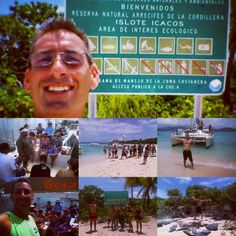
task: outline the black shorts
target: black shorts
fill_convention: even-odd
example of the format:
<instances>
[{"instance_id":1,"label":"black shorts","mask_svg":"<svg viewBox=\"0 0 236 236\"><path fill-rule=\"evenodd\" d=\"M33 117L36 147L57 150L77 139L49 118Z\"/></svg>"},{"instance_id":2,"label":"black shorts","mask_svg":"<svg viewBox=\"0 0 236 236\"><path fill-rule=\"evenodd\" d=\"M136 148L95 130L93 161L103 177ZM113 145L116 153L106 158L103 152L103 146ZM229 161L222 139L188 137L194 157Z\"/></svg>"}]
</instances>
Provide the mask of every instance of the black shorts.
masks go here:
<instances>
[{"instance_id":1,"label":"black shorts","mask_svg":"<svg viewBox=\"0 0 236 236\"><path fill-rule=\"evenodd\" d=\"M196 213L201 214L202 212L202 208L200 206L196 206L195 211Z\"/></svg>"},{"instance_id":2,"label":"black shorts","mask_svg":"<svg viewBox=\"0 0 236 236\"><path fill-rule=\"evenodd\" d=\"M185 162L189 157L189 160L192 162L193 161L192 156L192 154L190 150L184 150L183 153L183 157Z\"/></svg>"}]
</instances>

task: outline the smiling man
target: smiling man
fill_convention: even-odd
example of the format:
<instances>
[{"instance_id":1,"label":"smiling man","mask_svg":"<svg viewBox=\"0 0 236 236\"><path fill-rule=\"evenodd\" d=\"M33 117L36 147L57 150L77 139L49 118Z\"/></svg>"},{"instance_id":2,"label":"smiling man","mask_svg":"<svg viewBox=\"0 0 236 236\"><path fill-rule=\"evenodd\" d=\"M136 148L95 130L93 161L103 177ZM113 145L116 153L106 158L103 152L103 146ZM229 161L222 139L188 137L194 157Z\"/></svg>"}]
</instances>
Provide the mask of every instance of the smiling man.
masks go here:
<instances>
[{"instance_id":1,"label":"smiling man","mask_svg":"<svg viewBox=\"0 0 236 236\"><path fill-rule=\"evenodd\" d=\"M0 234L4 236L40 236L39 232L33 217L29 215L30 209L34 195L30 184L27 179L19 179L14 183L13 183L11 195L11 199L13 203L13 210L6 212L0 216Z\"/></svg>"},{"instance_id":2,"label":"smiling man","mask_svg":"<svg viewBox=\"0 0 236 236\"><path fill-rule=\"evenodd\" d=\"M29 64L25 74L24 86L26 90L32 94L35 117L74 118L82 117L86 103L87 103L89 91L94 89L97 87L99 80L99 72L96 66L92 63L92 59L90 53L88 40L85 34L78 29L71 21L60 18L57 18L42 26L41 30L36 35L35 39L33 40L30 52Z\"/></svg>"}]
</instances>

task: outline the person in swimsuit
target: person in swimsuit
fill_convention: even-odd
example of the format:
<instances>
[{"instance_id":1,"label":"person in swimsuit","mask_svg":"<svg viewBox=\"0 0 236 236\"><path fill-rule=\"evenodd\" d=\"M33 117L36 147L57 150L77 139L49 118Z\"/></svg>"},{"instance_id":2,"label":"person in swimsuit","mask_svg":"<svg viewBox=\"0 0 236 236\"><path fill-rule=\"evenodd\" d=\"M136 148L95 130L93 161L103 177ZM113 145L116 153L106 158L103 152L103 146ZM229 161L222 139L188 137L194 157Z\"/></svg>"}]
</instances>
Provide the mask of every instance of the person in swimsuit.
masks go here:
<instances>
[{"instance_id":1,"label":"person in swimsuit","mask_svg":"<svg viewBox=\"0 0 236 236\"><path fill-rule=\"evenodd\" d=\"M196 198L192 197L192 198L196 203L195 211L195 215L194 220L196 220L198 215L200 215L201 219L203 219L203 215L202 210L204 204L208 202L211 202L211 200L207 199L203 200L205 199L202 199L201 195L199 198Z\"/></svg>"},{"instance_id":2,"label":"person in swimsuit","mask_svg":"<svg viewBox=\"0 0 236 236\"><path fill-rule=\"evenodd\" d=\"M128 229L129 232L134 232L133 229L133 224L132 223L134 215L133 210L131 204L128 204L127 211L127 219L129 227L129 231Z\"/></svg>"},{"instance_id":3,"label":"person in swimsuit","mask_svg":"<svg viewBox=\"0 0 236 236\"><path fill-rule=\"evenodd\" d=\"M93 201L89 206L89 210L88 215L89 213L90 227L90 232L93 232L92 227L93 223L94 225L94 232L97 232L96 228L97 212L97 207L95 203Z\"/></svg>"},{"instance_id":4,"label":"person in swimsuit","mask_svg":"<svg viewBox=\"0 0 236 236\"><path fill-rule=\"evenodd\" d=\"M135 211L136 228L136 232L142 233L142 222L144 214L144 211L141 205L141 203L137 203Z\"/></svg>"},{"instance_id":5,"label":"person in swimsuit","mask_svg":"<svg viewBox=\"0 0 236 236\"><path fill-rule=\"evenodd\" d=\"M186 164L187 159L189 158L189 160L191 163L191 168L194 169L194 165L193 160L191 149L191 145L193 142L191 138L189 137L189 133L186 133L186 138L176 138L177 140L181 140L183 143L183 157L184 167L187 167Z\"/></svg>"}]
</instances>

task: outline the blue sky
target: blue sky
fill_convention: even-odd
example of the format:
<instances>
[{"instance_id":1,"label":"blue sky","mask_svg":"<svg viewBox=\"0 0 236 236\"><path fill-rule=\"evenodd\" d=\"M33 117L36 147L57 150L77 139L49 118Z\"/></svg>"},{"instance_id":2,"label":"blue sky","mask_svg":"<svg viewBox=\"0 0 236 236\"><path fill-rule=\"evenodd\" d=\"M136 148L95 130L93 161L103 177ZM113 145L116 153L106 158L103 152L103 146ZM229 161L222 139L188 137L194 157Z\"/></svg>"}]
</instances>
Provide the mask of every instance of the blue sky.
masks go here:
<instances>
[{"instance_id":1,"label":"blue sky","mask_svg":"<svg viewBox=\"0 0 236 236\"><path fill-rule=\"evenodd\" d=\"M110 141L115 139L124 140L140 139L157 137L157 119L80 119L79 124L80 142L105 142Z\"/></svg>"},{"instance_id":2,"label":"blue sky","mask_svg":"<svg viewBox=\"0 0 236 236\"><path fill-rule=\"evenodd\" d=\"M236 177L230 178L232 177L221 177L217 178L207 177L159 177L158 180L158 189L157 196L163 198L167 198L167 192L169 189L173 189L175 188L179 189L183 196L184 194L185 196L185 191L187 187L195 185L200 185L208 187L216 187L220 189L221 189L235 182L236 182Z\"/></svg>"},{"instance_id":3,"label":"blue sky","mask_svg":"<svg viewBox=\"0 0 236 236\"><path fill-rule=\"evenodd\" d=\"M5 15L10 13L9 8L9 6L14 4L15 0L0 0L1 2L0 13L1 15ZM55 5L58 5L58 12L64 12L64 4L65 0L46 0L42 1L39 0L34 2L44 2ZM30 3L32 0L18 0L19 3L22 4L26 3Z\"/></svg>"},{"instance_id":4,"label":"blue sky","mask_svg":"<svg viewBox=\"0 0 236 236\"><path fill-rule=\"evenodd\" d=\"M125 189L124 186L125 182L125 178L117 178L99 177L101 178L95 177L86 178L84 177L80 177L79 180L79 188L82 189L86 185L94 185L100 188L104 191L128 191L129 193L129 197L131 197L131 195L130 188ZM134 188L134 197L136 197L140 189L141 188ZM154 195L150 196L153 197L153 196Z\"/></svg>"},{"instance_id":5,"label":"blue sky","mask_svg":"<svg viewBox=\"0 0 236 236\"><path fill-rule=\"evenodd\" d=\"M188 127L192 126L195 122L195 119L191 118L158 118L158 126L159 128L170 127L175 127L184 126ZM217 129L225 127L235 128L236 130L236 119L234 118L206 118L202 119L207 128L210 123L213 127L213 128Z\"/></svg>"}]
</instances>

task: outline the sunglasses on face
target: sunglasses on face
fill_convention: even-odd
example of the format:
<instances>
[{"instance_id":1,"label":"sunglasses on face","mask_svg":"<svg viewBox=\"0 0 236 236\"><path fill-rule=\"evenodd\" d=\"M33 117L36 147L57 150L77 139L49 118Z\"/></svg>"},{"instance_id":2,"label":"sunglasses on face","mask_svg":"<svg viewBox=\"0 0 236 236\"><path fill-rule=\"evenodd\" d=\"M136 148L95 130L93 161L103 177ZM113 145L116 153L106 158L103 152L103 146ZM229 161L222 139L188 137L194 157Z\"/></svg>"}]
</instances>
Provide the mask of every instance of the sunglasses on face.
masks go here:
<instances>
[{"instance_id":1,"label":"sunglasses on face","mask_svg":"<svg viewBox=\"0 0 236 236\"><path fill-rule=\"evenodd\" d=\"M83 57L84 53L86 55L88 54L85 52L70 51L60 52L56 53L52 51L45 51L43 52L33 53L30 58L30 62L33 67L46 67L52 65L56 59L57 58L58 60L58 56L61 61L63 61L66 65L77 66L82 66L86 60L84 56Z\"/></svg>"}]
</instances>

